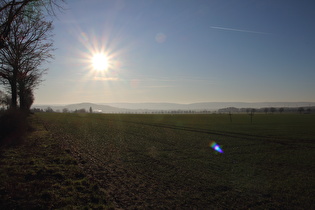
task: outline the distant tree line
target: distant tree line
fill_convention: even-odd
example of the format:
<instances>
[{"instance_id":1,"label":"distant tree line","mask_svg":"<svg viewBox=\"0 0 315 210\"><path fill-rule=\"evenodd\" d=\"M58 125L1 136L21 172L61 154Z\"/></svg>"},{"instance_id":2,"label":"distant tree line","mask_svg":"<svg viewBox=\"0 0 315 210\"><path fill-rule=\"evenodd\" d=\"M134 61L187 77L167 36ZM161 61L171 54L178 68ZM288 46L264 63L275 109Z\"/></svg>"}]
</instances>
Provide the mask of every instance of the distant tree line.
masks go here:
<instances>
[{"instance_id":1,"label":"distant tree line","mask_svg":"<svg viewBox=\"0 0 315 210\"><path fill-rule=\"evenodd\" d=\"M308 107L277 107L279 108L273 107L267 107L255 109L253 108L241 108L229 107L221 109L218 110L218 113L248 113L248 114L253 112L269 114L282 113L295 113L306 114L315 113L315 106L310 106Z\"/></svg>"},{"instance_id":2,"label":"distant tree line","mask_svg":"<svg viewBox=\"0 0 315 210\"><path fill-rule=\"evenodd\" d=\"M310 107L286 107L288 108L281 107L275 108L277 107L268 107L256 109L254 108L240 108L230 107L217 110L219 111L207 110L152 110L131 110L119 112L105 112L103 113L123 114L201 114L230 113L228 114L237 113L245 113L251 115L255 113L275 114L277 113L281 114L282 113L295 113L306 114L315 113L315 106ZM50 106L45 109L35 108L32 109L33 112L51 112L74 113L101 113L103 112L96 111L94 112L92 108L86 109L82 108L82 109L69 110L68 108L64 108L61 110L53 110Z\"/></svg>"},{"instance_id":3,"label":"distant tree line","mask_svg":"<svg viewBox=\"0 0 315 210\"><path fill-rule=\"evenodd\" d=\"M64 108L60 111L61 110L56 110L54 111L51 107L47 107L46 109L35 108L31 109L31 111L36 113L37 112L43 112L50 113L57 112L61 113L59 112L66 113L93 113L93 111L92 107L89 108L87 112L87 110L83 108L81 109L69 110L68 108Z\"/></svg>"},{"instance_id":4,"label":"distant tree line","mask_svg":"<svg viewBox=\"0 0 315 210\"><path fill-rule=\"evenodd\" d=\"M109 112L107 113L118 114L208 114L213 113L213 111L207 110L137 110L133 111L129 110L131 111L113 112ZM55 110L55 111L50 107L45 108L47 109L34 108L30 111L35 112L53 112L72 113L104 113L99 111L100 110L93 111L92 107L91 106L88 110L83 108L81 109L69 110L68 108L64 108L61 110ZM108 112L103 112L106 113Z\"/></svg>"},{"instance_id":5,"label":"distant tree line","mask_svg":"<svg viewBox=\"0 0 315 210\"><path fill-rule=\"evenodd\" d=\"M214 112L209 110L204 109L206 110L156 110L136 111L129 111L123 113L132 114L209 114Z\"/></svg>"}]
</instances>

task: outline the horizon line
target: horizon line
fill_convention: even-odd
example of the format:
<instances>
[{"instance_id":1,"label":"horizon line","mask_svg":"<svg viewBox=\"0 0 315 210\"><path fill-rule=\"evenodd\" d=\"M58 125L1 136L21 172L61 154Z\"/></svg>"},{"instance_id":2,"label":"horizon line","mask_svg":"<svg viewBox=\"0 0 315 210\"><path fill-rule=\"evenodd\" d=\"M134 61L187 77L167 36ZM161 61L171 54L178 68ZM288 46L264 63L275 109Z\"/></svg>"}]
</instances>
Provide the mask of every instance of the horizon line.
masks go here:
<instances>
[{"instance_id":1,"label":"horizon line","mask_svg":"<svg viewBox=\"0 0 315 210\"><path fill-rule=\"evenodd\" d=\"M41 103L37 104L35 103L31 106L42 106L46 105L57 106L62 106L78 104L84 104L84 103L100 105L103 104L115 104L119 103L128 104L145 104L149 103L154 104L176 104L187 105L191 104L208 103L245 103L249 104L268 103L311 103L311 104L315 103L315 100L314 102L310 101L279 101L281 102L273 101L255 102L234 101L233 102L223 101L213 101L211 102L197 102L187 103L169 102L104 102L82 102L64 103L58 103L54 104L46 103Z\"/></svg>"}]
</instances>

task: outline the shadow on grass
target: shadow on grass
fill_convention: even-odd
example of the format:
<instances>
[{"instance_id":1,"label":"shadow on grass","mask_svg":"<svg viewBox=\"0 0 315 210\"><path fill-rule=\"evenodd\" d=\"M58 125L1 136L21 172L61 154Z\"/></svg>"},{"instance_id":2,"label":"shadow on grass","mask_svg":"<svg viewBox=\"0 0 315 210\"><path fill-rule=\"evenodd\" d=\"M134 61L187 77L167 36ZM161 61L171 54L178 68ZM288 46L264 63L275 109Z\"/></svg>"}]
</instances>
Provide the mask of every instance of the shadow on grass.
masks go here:
<instances>
[{"instance_id":1,"label":"shadow on grass","mask_svg":"<svg viewBox=\"0 0 315 210\"><path fill-rule=\"evenodd\" d=\"M28 117L27 122L34 128L32 132L26 133L29 126L23 123L19 124L21 119L26 120L19 115L2 115L2 123L7 122L16 127L5 133L6 141L6 147L0 148L0 209L113 209L112 205L108 202L105 190L83 173L77 161L62 148L58 139L53 139L50 134L36 118L35 116ZM11 132L18 131L20 136L16 136ZM23 143L17 141L18 137L25 140ZM7 146L10 145L17 145L19 142L19 146Z\"/></svg>"},{"instance_id":2,"label":"shadow on grass","mask_svg":"<svg viewBox=\"0 0 315 210\"><path fill-rule=\"evenodd\" d=\"M32 130L27 121L27 114L23 113L22 111L16 110L9 110L5 112L0 116L0 146L2 147L11 146L15 146L21 144L25 138L25 136L28 130Z\"/></svg>"}]
</instances>

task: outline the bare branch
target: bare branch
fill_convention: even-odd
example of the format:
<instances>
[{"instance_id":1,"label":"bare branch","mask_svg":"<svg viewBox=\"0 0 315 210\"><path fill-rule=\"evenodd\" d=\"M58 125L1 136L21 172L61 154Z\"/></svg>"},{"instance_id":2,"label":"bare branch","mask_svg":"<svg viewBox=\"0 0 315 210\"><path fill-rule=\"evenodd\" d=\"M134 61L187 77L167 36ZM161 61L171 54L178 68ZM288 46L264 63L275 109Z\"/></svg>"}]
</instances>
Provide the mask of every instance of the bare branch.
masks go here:
<instances>
[{"instance_id":1,"label":"bare branch","mask_svg":"<svg viewBox=\"0 0 315 210\"><path fill-rule=\"evenodd\" d=\"M53 44L51 39L52 23L45 21L41 13L36 14L30 20L26 17L20 16L14 19L12 23L10 32L7 37L7 47L0 49L0 58L1 62L0 75L2 83L8 88L10 89L12 98L12 107L16 106L17 94L19 95L20 101L20 108L24 109L28 107L26 101L28 101L28 96L32 96L33 99L32 91L42 82L42 76L46 70L41 68L42 63L52 58L51 52L53 49Z\"/></svg>"},{"instance_id":2,"label":"bare branch","mask_svg":"<svg viewBox=\"0 0 315 210\"><path fill-rule=\"evenodd\" d=\"M66 2L63 0L22 0L18 1L14 0L1 0L0 5L0 49L6 46L7 37L10 32L12 23L14 19L20 16L28 16L30 20L34 13L41 13L41 14L45 13L49 16L56 17L56 10L60 11L64 10L63 5Z\"/></svg>"}]
</instances>

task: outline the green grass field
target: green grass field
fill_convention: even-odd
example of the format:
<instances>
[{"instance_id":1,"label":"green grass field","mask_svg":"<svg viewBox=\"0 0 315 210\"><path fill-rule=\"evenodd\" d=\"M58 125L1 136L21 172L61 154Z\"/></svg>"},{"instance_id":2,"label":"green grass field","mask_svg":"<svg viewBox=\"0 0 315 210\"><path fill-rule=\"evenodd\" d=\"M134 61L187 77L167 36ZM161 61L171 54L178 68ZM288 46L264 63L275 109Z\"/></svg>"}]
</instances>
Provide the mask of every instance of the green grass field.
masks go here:
<instances>
[{"instance_id":1,"label":"green grass field","mask_svg":"<svg viewBox=\"0 0 315 210\"><path fill-rule=\"evenodd\" d=\"M74 114L42 113L36 115L57 140L70 149L86 172L101 184L117 207L126 208L197 208L201 209L210 208L284 208L288 209L297 208L311 209L315 208L314 199L315 189L315 115L281 114L268 115L256 113L251 124L249 115L233 115L231 123L228 115L219 114L203 115L144 115ZM216 152L209 147L210 141L216 141L223 149L223 154Z\"/></svg>"}]
</instances>

